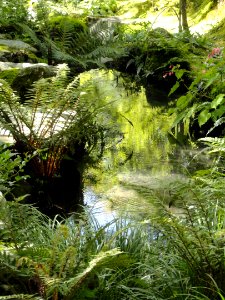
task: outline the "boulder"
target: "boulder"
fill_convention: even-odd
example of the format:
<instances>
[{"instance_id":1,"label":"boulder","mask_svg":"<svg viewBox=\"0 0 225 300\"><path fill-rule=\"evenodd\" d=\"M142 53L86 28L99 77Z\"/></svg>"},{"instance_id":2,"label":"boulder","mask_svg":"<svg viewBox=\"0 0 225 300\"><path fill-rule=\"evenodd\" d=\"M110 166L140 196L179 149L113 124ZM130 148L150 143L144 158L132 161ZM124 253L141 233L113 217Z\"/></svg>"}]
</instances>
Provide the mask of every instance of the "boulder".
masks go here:
<instances>
[{"instance_id":1,"label":"boulder","mask_svg":"<svg viewBox=\"0 0 225 300\"><path fill-rule=\"evenodd\" d=\"M54 69L55 71L54 67L41 63L37 63L39 64L27 65L25 66L27 67L22 68L19 73L13 81L12 85L11 85L13 89L17 91L23 103L25 96L27 92L30 88L34 82L42 78L47 78L52 76L55 74Z\"/></svg>"},{"instance_id":2,"label":"boulder","mask_svg":"<svg viewBox=\"0 0 225 300\"><path fill-rule=\"evenodd\" d=\"M22 70L28 68L35 68L35 66L40 67L52 69L54 67L47 65L49 64L43 63L39 63L35 64L26 62L24 63L5 62L0 61L0 72L5 70L14 69L20 69Z\"/></svg>"},{"instance_id":3,"label":"boulder","mask_svg":"<svg viewBox=\"0 0 225 300\"><path fill-rule=\"evenodd\" d=\"M6 62L23 63L21 62L37 63L38 61L38 60L37 56L33 52L26 50L20 50L12 48L9 47L4 45L0 45L0 61L2 62Z\"/></svg>"},{"instance_id":4,"label":"boulder","mask_svg":"<svg viewBox=\"0 0 225 300\"><path fill-rule=\"evenodd\" d=\"M4 39L0 39L0 45L8 46L8 47L19 50L27 50L35 53L36 52L38 51L35 48L24 42L19 40L12 40Z\"/></svg>"},{"instance_id":5,"label":"boulder","mask_svg":"<svg viewBox=\"0 0 225 300\"><path fill-rule=\"evenodd\" d=\"M21 63L24 62L36 63L38 62L38 58L36 56L37 50L28 44L18 40L4 39L1 38L1 35L0 38L0 61L7 62Z\"/></svg>"},{"instance_id":6,"label":"boulder","mask_svg":"<svg viewBox=\"0 0 225 300\"><path fill-rule=\"evenodd\" d=\"M0 62L0 78L6 80L11 86L19 95L23 103L24 99L27 90L32 86L33 82L34 82L42 78L52 77L55 73L54 69L55 70L53 66L50 66L44 63L30 64L32 63L20 63L4 62Z\"/></svg>"},{"instance_id":7,"label":"boulder","mask_svg":"<svg viewBox=\"0 0 225 300\"><path fill-rule=\"evenodd\" d=\"M14 68L8 68L10 69L5 69L0 71L0 79L4 79L6 81L11 85L16 77L17 77L20 71L18 70L20 69ZM1 61L0 64L1 66Z\"/></svg>"},{"instance_id":8,"label":"boulder","mask_svg":"<svg viewBox=\"0 0 225 300\"><path fill-rule=\"evenodd\" d=\"M0 50L0 61L5 62L21 63L23 62L36 63L38 62L38 58L35 55L35 54L27 52L28 51L16 51L13 49L6 49L4 50Z\"/></svg>"}]
</instances>

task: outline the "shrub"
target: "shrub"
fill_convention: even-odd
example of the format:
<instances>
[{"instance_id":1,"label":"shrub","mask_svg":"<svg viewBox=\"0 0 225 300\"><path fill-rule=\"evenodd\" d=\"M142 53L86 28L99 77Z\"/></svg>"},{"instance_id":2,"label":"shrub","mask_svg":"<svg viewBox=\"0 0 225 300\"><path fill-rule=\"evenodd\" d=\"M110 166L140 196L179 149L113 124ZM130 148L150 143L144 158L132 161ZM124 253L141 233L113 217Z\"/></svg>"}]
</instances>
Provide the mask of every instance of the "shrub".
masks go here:
<instances>
[{"instance_id":1,"label":"shrub","mask_svg":"<svg viewBox=\"0 0 225 300\"><path fill-rule=\"evenodd\" d=\"M28 16L28 12L26 6L26 2L28 1L20 0L8 0L4 1L1 1L0 12L1 20L0 24L14 24L18 22L27 22Z\"/></svg>"},{"instance_id":2,"label":"shrub","mask_svg":"<svg viewBox=\"0 0 225 300\"><path fill-rule=\"evenodd\" d=\"M97 90L91 79L80 85L77 77L70 82L68 76L69 68L65 65L61 65L57 67L57 73L55 77L40 80L34 83L33 88L28 95L24 104L20 103L18 98L8 84L2 79L0 83L0 104L1 126L5 129L9 130L15 141L14 149L22 155L29 154L34 155L27 166L27 172L30 176L29 183L32 188L31 197L30 201L34 202L44 211L48 214L56 204L68 212L73 208L73 210L77 209L78 204L82 201L82 176L85 166L90 163L94 164L101 158L106 145L112 141L119 132L118 127L113 124L112 120L107 111L106 95L96 103L96 98L101 96L95 91Z\"/></svg>"},{"instance_id":3,"label":"shrub","mask_svg":"<svg viewBox=\"0 0 225 300\"><path fill-rule=\"evenodd\" d=\"M225 111L224 106L225 99L224 88L224 61L223 54L220 48L217 47L212 49L212 50L205 59L205 69L201 68L196 74L195 78L189 86L186 93L177 99L176 107L170 111L173 112L176 117L173 126L177 131L190 136L195 139L205 137L206 135L214 137L222 137L224 134L224 127L223 129ZM178 68L174 68L177 79L177 82L171 90L170 94L174 92L179 86L183 79L182 78L186 71Z\"/></svg>"}]
</instances>

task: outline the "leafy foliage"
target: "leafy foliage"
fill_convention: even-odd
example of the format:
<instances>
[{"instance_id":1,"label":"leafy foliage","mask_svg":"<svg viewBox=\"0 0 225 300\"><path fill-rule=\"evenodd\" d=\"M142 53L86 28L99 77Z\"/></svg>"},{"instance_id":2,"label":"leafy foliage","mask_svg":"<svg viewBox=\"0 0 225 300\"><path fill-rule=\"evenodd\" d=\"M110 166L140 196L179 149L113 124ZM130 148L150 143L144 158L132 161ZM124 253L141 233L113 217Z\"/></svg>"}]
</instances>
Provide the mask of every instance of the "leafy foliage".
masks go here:
<instances>
[{"instance_id":1,"label":"leafy foliage","mask_svg":"<svg viewBox=\"0 0 225 300\"><path fill-rule=\"evenodd\" d=\"M27 154L23 159L16 153L11 151L9 146L6 145L8 144L0 144L0 167L1 165L0 172L0 200L2 196L2 195L7 193L11 191L12 186L22 180L26 179L27 177L28 176L24 174L24 168L27 162L28 162L30 158Z\"/></svg>"},{"instance_id":2,"label":"leafy foliage","mask_svg":"<svg viewBox=\"0 0 225 300\"><path fill-rule=\"evenodd\" d=\"M152 84L169 93L170 88L175 84L176 80L175 74L172 71L172 67L179 64L183 68L190 69L190 63L196 59L196 56L201 48L204 47L204 40L199 37L189 36L187 37L181 34L173 35L163 28L152 29L151 24L147 23L130 26L122 25L118 28L119 38L126 48L127 56L117 60L122 62L118 67L118 70L123 72L122 77L128 77L128 89L133 87L136 83L136 90L140 90L140 86L143 86L148 89L152 85ZM185 88L181 83L181 86L184 90ZM149 99L151 102L151 95Z\"/></svg>"},{"instance_id":3,"label":"leafy foliage","mask_svg":"<svg viewBox=\"0 0 225 300\"><path fill-rule=\"evenodd\" d=\"M91 2L83 1L79 1L80 3L76 6L79 8L83 9L83 13L86 15L97 16L111 16L117 13L119 8L117 2L119 1L111 0L107 0L103 2L99 0L94 0Z\"/></svg>"},{"instance_id":4,"label":"leafy foliage","mask_svg":"<svg viewBox=\"0 0 225 300\"><path fill-rule=\"evenodd\" d=\"M168 211L162 210L166 214L159 219L159 223L168 242L169 247L174 250L174 262L178 264L188 274L181 276L183 282L188 275L191 286L200 287L199 291L204 290L204 294L213 296L214 288L214 280L222 291L223 289L224 258L223 247L221 243L221 235L224 229L224 197L220 190L223 185L223 178L217 178L214 182L208 177L197 177L195 180L190 182L186 185L182 183L177 189L176 197L181 204L183 210L180 215L175 216Z\"/></svg>"},{"instance_id":5,"label":"leafy foliage","mask_svg":"<svg viewBox=\"0 0 225 300\"><path fill-rule=\"evenodd\" d=\"M110 97L102 93L91 78L84 80L80 83L80 78L69 79L68 74L69 70L66 65L59 65L55 77L40 80L34 83L33 89L31 89L24 104L22 104L7 83L2 80L0 94L1 102L0 107L1 127L9 131L15 141L13 148L24 157L28 154L31 158L26 166L26 173L30 177L26 180L21 182L12 192L12 196L18 197L26 194L30 195L25 202L35 203L45 213L53 216L58 213L69 213L69 211L78 209L78 204L82 203L82 194L83 172L87 164L95 165L102 156L106 147L111 147L119 133L119 126L113 124L115 116L110 116L108 109L110 105Z\"/></svg>"},{"instance_id":6,"label":"leafy foliage","mask_svg":"<svg viewBox=\"0 0 225 300\"><path fill-rule=\"evenodd\" d=\"M224 105L224 82L223 78L224 74L224 63L220 48L214 48L208 56L205 67L195 78L189 87L187 93L179 98L176 103L176 108L171 110L176 116L173 127L175 128L178 124L187 124L187 131L189 127L195 137L204 137L205 135L214 136L219 136L223 135L223 131L222 127L224 122L224 112L225 114ZM174 69L178 80L175 86L172 88L171 93L175 91L182 79L182 75L187 71L179 69L178 70ZM203 133L200 133L201 129Z\"/></svg>"},{"instance_id":7,"label":"leafy foliage","mask_svg":"<svg viewBox=\"0 0 225 300\"><path fill-rule=\"evenodd\" d=\"M114 272L122 266L126 266L131 264L132 260L127 258L116 246L120 243L113 243L113 233L110 229L112 223L100 228L96 222L91 222L91 217L88 213L80 215L78 221L71 218L63 222L49 220L38 212L35 208L22 205L16 202L6 203L2 203L1 218L5 220L1 231L8 240L10 247L6 245L1 253L0 265L1 271L1 293L8 295L12 293L38 293L42 298L61 299L86 299L88 293L94 297L100 284L99 279L103 274L105 268ZM121 256L124 256L125 261Z\"/></svg>"},{"instance_id":8,"label":"leafy foliage","mask_svg":"<svg viewBox=\"0 0 225 300\"><path fill-rule=\"evenodd\" d=\"M180 214L174 214L169 208L164 206L162 198L153 191L152 198L159 209L155 217L140 221L124 217L101 226L87 210L76 218L72 217L62 221L56 220L50 221L34 208L17 202L2 203L1 219L4 220L1 231L4 243L2 247L0 263L1 293L6 296L14 293L31 295L36 294L43 298L56 299L131 299L167 299L173 297L177 299L199 299L215 299L219 295L224 296L224 243L225 217L224 196L223 192L224 182L223 178L217 177L215 181L211 176L202 176L176 185L171 196L171 200L182 209Z\"/></svg>"},{"instance_id":9,"label":"leafy foliage","mask_svg":"<svg viewBox=\"0 0 225 300\"><path fill-rule=\"evenodd\" d=\"M51 19L47 20L44 28L40 28L41 34L36 34L35 30L28 26L20 23L20 26L26 35L28 35L33 45L41 51L43 57L48 60L49 64L65 63L69 64L75 75L91 68L95 68L104 67L104 62L119 56L124 56L125 52L123 46L115 39L113 34L108 34L110 30L110 25L106 21L106 26L102 26L101 21L94 26L94 29L86 27L82 21L75 20L71 21L69 17L63 17L59 16L52 19L53 21L53 25ZM59 20L59 27L55 26Z\"/></svg>"},{"instance_id":10,"label":"leafy foliage","mask_svg":"<svg viewBox=\"0 0 225 300\"><path fill-rule=\"evenodd\" d=\"M28 12L26 7L26 3L27 1L20 0L18 1L13 0L5 1L1 0L0 5L1 3L0 8L1 22L4 26L4 24L12 24L18 22L26 22L28 18Z\"/></svg>"},{"instance_id":11,"label":"leafy foliage","mask_svg":"<svg viewBox=\"0 0 225 300\"><path fill-rule=\"evenodd\" d=\"M83 144L87 155L91 153L93 149L98 150L101 155L103 142L107 135L106 123L98 124L97 119L105 108L86 101L86 92L94 87L88 82L83 86L79 88L79 78L76 78L69 82L67 76L69 70L64 64L58 67L56 76L50 79L42 79L35 83L33 88L30 92L24 105L20 104L17 97L8 85L3 80L1 83L1 123L4 129L9 130L16 142L16 147L24 153L27 152L31 154L35 152L36 156L33 160L36 174L40 172L46 176L52 176L58 168L60 162L67 148L73 153L75 145Z\"/></svg>"}]
</instances>

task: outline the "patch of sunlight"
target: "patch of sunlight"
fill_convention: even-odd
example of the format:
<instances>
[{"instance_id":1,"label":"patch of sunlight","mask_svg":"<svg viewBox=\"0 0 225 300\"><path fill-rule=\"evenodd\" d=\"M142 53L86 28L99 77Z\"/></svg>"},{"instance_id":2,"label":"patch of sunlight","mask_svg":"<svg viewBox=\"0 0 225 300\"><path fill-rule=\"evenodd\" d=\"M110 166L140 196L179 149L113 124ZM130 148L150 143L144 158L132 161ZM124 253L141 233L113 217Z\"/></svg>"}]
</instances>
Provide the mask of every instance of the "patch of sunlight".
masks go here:
<instances>
[{"instance_id":1,"label":"patch of sunlight","mask_svg":"<svg viewBox=\"0 0 225 300\"><path fill-rule=\"evenodd\" d=\"M152 23L152 28L154 29L160 27L165 29L170 32L174 32L174 33L178 32L178 27L179 25L177 17L175 15L173 16L168 16L162 15L162 14L157 16L153 16L150 14L149 13L147 20Z\"/></svg>"},{"instance_id":2,"label":"patch of sunlight","mask_svg":"<svg viewBox=\"0 0 225 300\"><path fill-rule=\"evenodd\" d=\"M133 8L129 11L124 13L121 15L120 16L121 19L132 19L136 14L137 16L138 10L139 9L136 9L135 7Z\"/></svg>"},{"instance_id":3,"label":"patch of sunlight","mask_svg":"<svg viewBox=\"0 0 225 300\"><path fill-rule=\"evenodd\" d=\"M225 19L225 7L222 9L216 8L207 13L206 17L202 20L201 19L200 21L198 16L195 18L190 19L189 22L190 29L192 33L197 32L201 34L205 34L206 33L213 28L213 26L217 25L224 17ZM203 11L202 13L201 11L199 15L202 15Z\"/></svg>"},{"instance_id":4,"label":"patch of sunlight","mask_svg":"<svg viewBox=\"0 0 225 300\"><path fill-rule=\"evenodd\" d=\"M146 23L152 23L151 27L154 29L158 27L163 28L172 33L178 32L178 28L179 24L178 19L176 12L178 15L178 9L173 6L175 5L171 1L169 5L163 1L157 2L157 11L154 11L154 1L144 13L137 18L137 10L136 6L143 1L138 0L131 3L130 1L121 1L121 9L119 13L119 17L123 23L131 24ZM194 16L188 16L188 22L190 29L191 33L196 33L203 34L207 33L210 29L221 21L225 16L225 5L222 6L208 12L209 8L207 4ZM204 19L200 19L205 15Z\"/></svg>"},{"instance_id":5,"label":"patch of sunlight","mask_svg":"<svg viewBox=\"0 0 225 300\"><path fill-rule=\"evenodd\" d=\"M9 134L11 133L7 133L6 135L1 135L0 133L0 143L3 143L12 144L14 141L13 137Z\"/></svg>"},{"instance_id":6,"label":"patch of sunlight","mask_svg":"<svg viewBox=\"0 0 225 300\"><path fill-rule=\"evenodd\" d=\"M173 173L163 175L162 173L156 174L154 176L151 174L138 172L136 173L122 173L118 174L119 181L124 184L126 184L134 186L139 186L146 187L150 189L159 189L168 188L168 187L176 182L182 182L186 180L186 178L179 174L171 174Z\"/></svg>"},{"instance_id":7,"label":"patch of sunlight","mask_svg":"<svg viewBox=\"0 0 225 300\"><path fill-rule=\"evenodd\" d=\"M104 199L108 200L106 201L108 209L112 211L116 211L118 215L122 213L122 214L126 213L138 215L142 214L146 214L147 212L152 214L156 212L156 207L155 209L154 205L149 202L144 198L139 195L139 193L131 188L127 188L119 185L116 185L111 189L107 191L104 195Z\"/></svg>"}]
</instances>

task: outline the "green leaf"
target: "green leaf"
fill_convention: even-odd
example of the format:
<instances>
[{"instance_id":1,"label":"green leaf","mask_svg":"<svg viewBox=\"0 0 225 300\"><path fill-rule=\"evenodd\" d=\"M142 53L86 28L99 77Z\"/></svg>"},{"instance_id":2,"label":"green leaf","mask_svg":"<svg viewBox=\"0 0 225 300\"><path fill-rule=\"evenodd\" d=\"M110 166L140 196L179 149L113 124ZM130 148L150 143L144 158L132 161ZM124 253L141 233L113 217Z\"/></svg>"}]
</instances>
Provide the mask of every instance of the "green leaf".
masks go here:
<instances>
[{"instance_id":1,"label":"green leaf","mask_svg":"<svg viewBox=\"0 0 225 300\"><path fill-rule=\"evenodd\" d=\"M208 113L210 112L206 109L204 110L199 114L198 118L198 122L200 127L206 123L209 119L211 117L211 113Z\"/></svg>"},{"instance_id":2,"label":"green leaf","mask_svg":"<svg viewBox=\"0 0 225 300\"><path fill-rule=\"evenodd\" d=\"M142 62L138 67L137 71L137 75L139 75L139 74L143 68L144 64Z\"/></svg>"},{"instance_id":3,"label":"green leaf","mask_svg":"<svg viewBox=\"0 0 225 300\"><path fill-rule=\"evenodd\" d=\"M169 96L172 94L178 89L180 85L178 81L177 81L173 87L171 89L168 95Z\"/></svg>"},{"instance_id":4,"label":"green leaf","mask_svg":"<svg viewBox=\"0 0 225 300\"><path fill-rule=\"evenodd\" d=\"M179 114L177 116L173 123L172 128L173 128L179 124L186 116L188 112L188 110L184 110L186 111L183 111Z\"/></svg>"},{"instance_id":5,"label":"green leaf","mask_svg":"<svg viewBox=\"0 0 225 300\"><path fill-rule=\"evenodd\" d=\"M212 113L212 117L215 122L218 118L222 117L222 116L225 112L225 106L223 105L221 106L214 111Z\"/></svg>"},{"instance_id":6,"label":"green leaf","mask_svg":"<svg viewBox=\"0 0 225 300\"><path fill-rule=\"evenodd\" d=\"M187 107L189 103L192 99L192 95L190 93L186 93L188 94L182 96L178 99L176 104L178 109L181 110L185 109Z\"/></svg>"},{"instance_id":7,"label":"green leaf","mask_svg":"<svg viewBox=\"0 0 225 300\"><path fill-rule=\"evenodd\" d=\"M224 100L224 98L225 94L219 94L219 96L218 94L214 100L213 100L211 104L211 108L212 108L216 109L218 105L220 105Z\"/></svg>"},{"instance_id":8,"label":"green leaf","mask_svg":"<svg viewBox=\"0 0 225 300\"><path fill-rule=\"evenodd\" d=\"M175 71L175 76L176 74L177 79L180 79L186 71L187 70L181 69L179 69Z\"/></svg>"},{"instance_id":9,"label":"green leaf","mask_svg":"<svg viewBox=\"0 0 225 300\"><path fill-rule=\"evenodd\" d=\"M210 78L210 79L206 84L204 88L205 91L209 86L213 84L215 80L216 81L218 79L219 75L218 72L216 75Z\"/></svg>"},{"instance_id":10,"label":"green leaf","mask_svg":"<svg viewBox=\"0 0 225 300\"><path fill-rule=\"evenodd\" d=\"M196 107L196 112L202 111L203 109L208 110L210 110L211 106L211 103L209 102L204 102L200 104Z\"/></svg>"}]
</instances>

